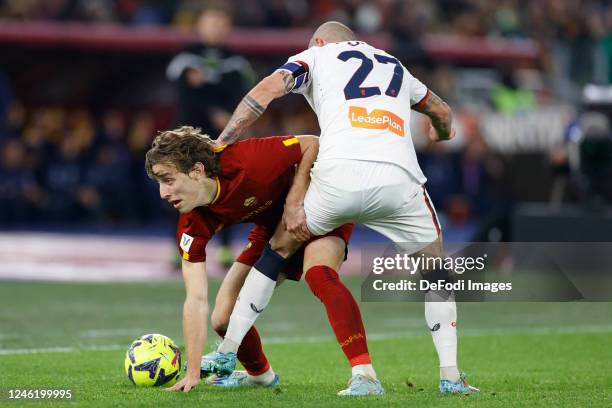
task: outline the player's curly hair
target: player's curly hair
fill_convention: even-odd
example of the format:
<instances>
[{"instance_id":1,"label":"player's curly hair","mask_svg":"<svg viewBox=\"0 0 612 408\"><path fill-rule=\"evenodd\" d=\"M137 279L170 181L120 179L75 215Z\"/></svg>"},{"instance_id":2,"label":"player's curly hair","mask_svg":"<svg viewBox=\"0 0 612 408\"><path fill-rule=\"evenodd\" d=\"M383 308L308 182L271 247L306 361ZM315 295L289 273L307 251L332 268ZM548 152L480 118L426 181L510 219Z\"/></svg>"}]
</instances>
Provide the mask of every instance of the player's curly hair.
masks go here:
<instances>
[{"instance_id":1,"label":"player's curly hair","mask_svg":"<svg viewBox=\"0 0 612 408\"><path fill-rule=\"evenodd\" d=\"M147 173L150 178L155 179L152 169L155 164L163 164L174 165L178 171L186 174L190 172L194 165L198 162L203 163L207 177L214 177L218 175L220 171L220 167L218 158L214 151L215 146L213 140L207 135L201 133L201 129L188 126L183 126L177 129L162 131L155 137L149 150L146 154L145 167Z\"/></svg>"}]
</instances>

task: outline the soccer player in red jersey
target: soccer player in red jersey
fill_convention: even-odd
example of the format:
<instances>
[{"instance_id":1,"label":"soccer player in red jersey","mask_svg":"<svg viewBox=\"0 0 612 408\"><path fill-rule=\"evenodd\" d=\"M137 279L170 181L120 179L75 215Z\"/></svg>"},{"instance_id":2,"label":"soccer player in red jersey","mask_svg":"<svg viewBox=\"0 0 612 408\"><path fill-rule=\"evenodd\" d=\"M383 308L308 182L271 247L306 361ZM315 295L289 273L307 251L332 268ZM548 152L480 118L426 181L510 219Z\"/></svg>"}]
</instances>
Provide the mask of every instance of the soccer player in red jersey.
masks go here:
<instances>
[{"instance_id":1,"label":"soccer player in red jersey","mask_svg":"<svg viewBox=\"0 0 612 408\"><path fill-rule=\"evenodd\" d=\"M183 327L188 367L186 377L170 389L188 391L199 383L201 358L206 336L208 309L205 247L212 236L226 226L238 223L255 223L249 235L249 243L228 272L219 290L211 317L213 328L223 337L238 294L251 268L264 253L268 253L267 259L276 265L264 265L259 269L280 268L288 279L299 280L303 270L310 288L325 306L330 323L352 367L374 373L368 351L365 332L357 303L336 273L344 259L347 244L353 229L353 224L343 225L326 235L310 240L306 231L296 233L306 245L288 260L271 250L269 242L274 242L275 237L287 233L281 221L283 213L299 207L308 186L309 172L318 150L318 138L314 136L258 138L225 147L215 147L214 142L194 128L185 126L176 130L161 132L155 139L146 156L146 171L160 186L160 195L181 213L177 229L177 240L182 259L182 269L186 290L186 298L183 310ZM251 385L278 385L278 379L263 352L258 332L253 326L242 341L237 354L247 373L235 372L228 376L217 377L217 384L234 386ZM257 313L261 312L266 305L250 305Z\"/></svg>"}]
</instances>

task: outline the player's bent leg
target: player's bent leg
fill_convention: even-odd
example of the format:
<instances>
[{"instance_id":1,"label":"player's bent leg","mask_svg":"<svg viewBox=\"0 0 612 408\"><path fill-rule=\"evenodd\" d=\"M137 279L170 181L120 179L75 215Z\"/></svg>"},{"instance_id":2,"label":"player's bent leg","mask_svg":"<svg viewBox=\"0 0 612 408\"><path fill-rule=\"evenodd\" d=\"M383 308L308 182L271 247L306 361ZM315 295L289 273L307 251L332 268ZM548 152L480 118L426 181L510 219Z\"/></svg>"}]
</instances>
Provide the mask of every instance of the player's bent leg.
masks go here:
<instances>
[{"instance_id":1,"label":"player's bent leg","mask_svg":"<svg viewBox=\"0 0 612 408\"><path fill-rule=\"evenodd\" d=\"M215 306L211 315L211 323L215 331L223 338L225 334L236 299L249 271L251 266L239 262L235 262L230 269L223 281L216 298ZM237 352L237 358L245 368L248 375L255 377L264 376L267 378L275 376L266 357L263 350L259 334L254 325L246 334ZM203 356L201 366L201 376L206 376L211 374L214 369L213 361L216 354L214 352Z\"/></svg>"},{"instance_id":2,"label":"player's bent leg","mask_svg":"<svg viewBox=\"0 0 612 408\"><path fill-rule=\"evenodd\" d=\"M211 324L215 330L226 330L229 319L239 292L242 287L251 267L251 266L238 262L235 262L228 271L222 282L216 297L214 309L211 314Z\"/></svg>"},{"instance_id":3,"label":"player's bent leg","mask_svg":"<svg viewBox=\"0 0 612 408\"><path fill-rule=\"evenodd\" d=\"M260 313L265 309L271 298L281 271L285 267L288 257L294 253L301 245L279 224L270 242L265 248L261 256L250 271L240 291L231 315L225 337L218 347L214 365L215 371L218 375L229 375L235 370L235 355L246 334L251 328ZM281 251L280 255L276 250Z\"/></svg>"},{"instance_id":4,"label":"player's bent leg","mask_svg":"<svg viewBox=\"0 0 612 408\"><path fill-rule=\"evenodd\" d=\"M361 396L366 395L380 395L384 393L381 383L377 379L368 351L366 335L358 305L350 291L339 278L337 271L340 267L345 253L345 242L338 237L328 236L311 242L306 246L304 256L304 264L305 278L312 292L323 304L326 310L329 321L338 341L352 368L352 377L348 388L340 392L339 395Z\"/></svg>"}]
</instances>

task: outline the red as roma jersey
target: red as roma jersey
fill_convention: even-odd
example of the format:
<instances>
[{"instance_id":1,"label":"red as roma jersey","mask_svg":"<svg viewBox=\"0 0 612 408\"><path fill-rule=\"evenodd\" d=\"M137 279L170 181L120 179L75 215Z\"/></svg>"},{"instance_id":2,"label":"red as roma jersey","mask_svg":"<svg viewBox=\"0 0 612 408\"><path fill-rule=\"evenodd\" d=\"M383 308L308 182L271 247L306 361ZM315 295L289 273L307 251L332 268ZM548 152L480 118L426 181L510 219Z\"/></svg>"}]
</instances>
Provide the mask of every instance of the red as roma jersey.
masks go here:
<instances>
[{"instance_id":1,"label":"red as roma jersey","mask_svg":"<svg viewBox=\"0 0 612 408\"><path fill-rule=\"evenodd\" d=\"M221 171L217 179L218 192L209 206L197 208L186 214L181 214L177 228L177 240L182 258L191 262L202 262L206 260L205 248L212 236L226 226L241 223L254 223L273 230L281 219L286 196L292 184L295 172L295 166L301 158L301 149L297 137L273 137L249 139L226 147L218 152Z\"/></svg>"}]
</instances>

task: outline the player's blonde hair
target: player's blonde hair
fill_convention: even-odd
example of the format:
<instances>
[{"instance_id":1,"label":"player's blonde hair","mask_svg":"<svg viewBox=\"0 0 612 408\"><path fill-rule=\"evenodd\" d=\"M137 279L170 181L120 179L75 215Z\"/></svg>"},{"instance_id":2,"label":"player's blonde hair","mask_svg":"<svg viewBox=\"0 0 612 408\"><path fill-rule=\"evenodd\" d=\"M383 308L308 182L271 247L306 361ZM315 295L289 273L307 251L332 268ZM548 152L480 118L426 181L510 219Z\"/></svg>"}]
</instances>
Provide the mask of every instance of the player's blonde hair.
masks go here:
<instances>
[{"instance_id":1,"label":"player's blonde hair","mask_svg":"<svg viewBox=\"0 0 612 408\"><path fill-rule=\"evenodd\" d=\"M155 138L152 143L151 147L146 154L145 167L147 173L150 178L154 179L155 175L152 169L154 165L159 164L173 165L181 172L187 174L197 162L201 162L204 166L207 177L213 177L218 175L220 171L220 167L218 158L215 154L214 149L215 145L212 139L206 134L201 134L201 129L190 126L183 126L173 130L161 131Z\"/></svg>"}]
</instances>

